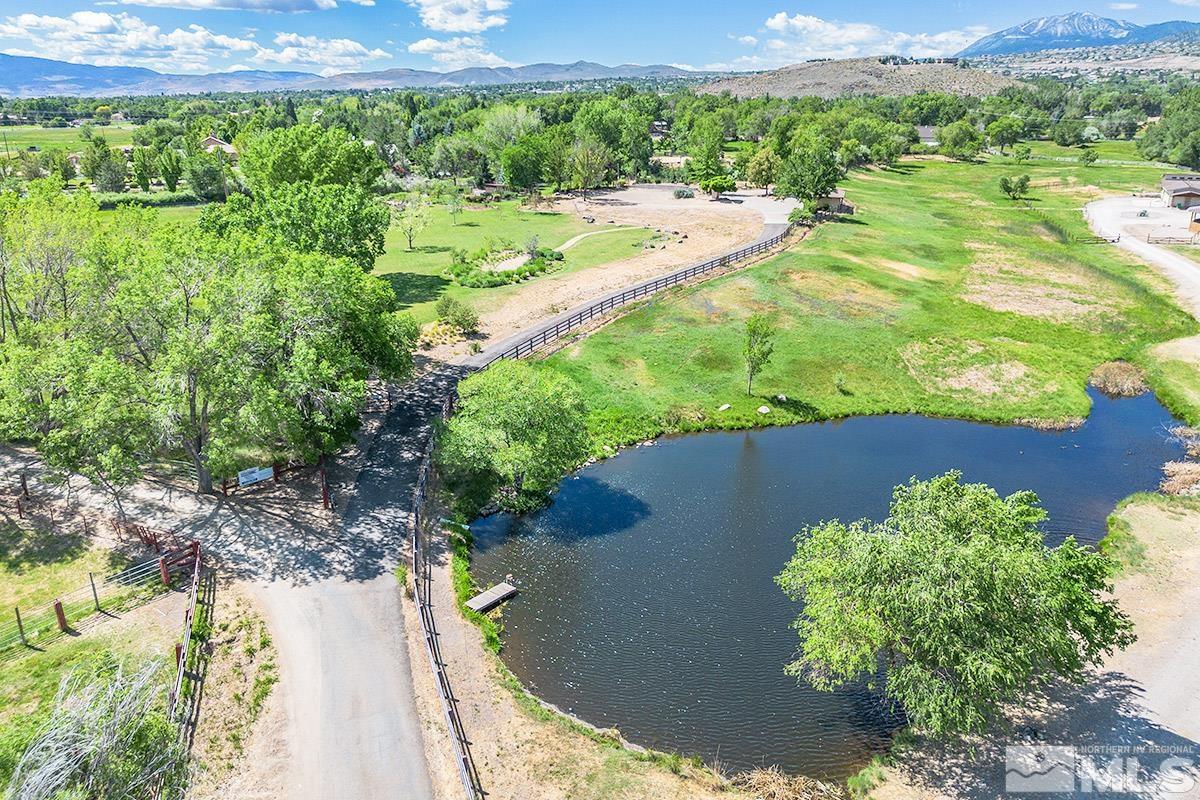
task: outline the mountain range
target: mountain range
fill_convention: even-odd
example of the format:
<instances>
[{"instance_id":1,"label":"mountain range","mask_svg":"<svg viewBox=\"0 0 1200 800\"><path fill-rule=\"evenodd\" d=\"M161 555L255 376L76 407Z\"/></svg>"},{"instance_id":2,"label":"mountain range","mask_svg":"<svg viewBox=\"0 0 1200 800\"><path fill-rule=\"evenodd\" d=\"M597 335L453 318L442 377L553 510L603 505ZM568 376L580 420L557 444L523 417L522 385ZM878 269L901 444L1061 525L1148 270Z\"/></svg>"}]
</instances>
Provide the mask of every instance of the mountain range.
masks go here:
<instances>
[{"instance_id":1,"label":"mountain range","mask_svg":"<svg viewBox=\"0 0 1200 800\"><path fill-rule=\"evenodd\" d=\"M1102 17L1088 12L1077 12L1062 15L1041 17L989 35L982 38L958 53L959 58L999 56L1054 50L1152 43L1200 31L1200 22L1174 21L1145 25Z\"/></svg>"},{"instance_id":2,"label":"mountain range","mask_svg":"<svg viewBox=\"0 0 1200 800\"><path fill-rule=\"evenodd\" d=\"M282 72L251 70L204 74L168 74L144 68L77 64L38 58L0 54L0 95L22 97L62 95L87 96L177 94L230 91L235 92L312 89L369 89L457 87L527 83L642 78L679 78L697 74L667 65L644 66L628 64L614 67L583 61L567 64L541 63L518 67L488 68L467 68L445 73L410 69L394 69L372 72L337 74L325 77L305 72Z\"/></svg>"}]
</instances>

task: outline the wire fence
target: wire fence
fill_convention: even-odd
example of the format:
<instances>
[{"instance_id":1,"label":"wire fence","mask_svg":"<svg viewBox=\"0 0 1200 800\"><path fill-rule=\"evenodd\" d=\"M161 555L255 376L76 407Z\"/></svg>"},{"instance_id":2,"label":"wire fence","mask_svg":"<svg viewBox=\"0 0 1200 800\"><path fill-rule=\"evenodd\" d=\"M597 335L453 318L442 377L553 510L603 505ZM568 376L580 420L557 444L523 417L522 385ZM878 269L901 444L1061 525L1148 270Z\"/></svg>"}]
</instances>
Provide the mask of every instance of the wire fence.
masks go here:
<instances>
[{"instance_id":1,"label":"wire fence","mask_svg":"<svg viewBox=\"0 0 1200 800\"><path fill-rule=\"evenodd\" d=\"M764 253L778 246L794 229L795 224L790 224L782 233L733 252L638 285L622 292L602 299L564 319L542 328L496 355L483 364L484 369L503 359L518 359L529 355L545 345L615 309L703 275L724 269L738 262Z\"/></svg>"},{"instance_id":2,"label":"wire fence","mask_svg":"<svg viewBox=\"0 0 1200 800\"><path fill-rule=\"evenodd\" d=\"M142 562L107 576L89 574L87 583L57 595L53 600L39 604L14 607L9 618L0 623L0 659L14 657L32 648L39 648L64 635L71 633L101 617L119 613L169 590L175 555L165 554Z\"/></svg>"},{"instance_id":3,"label":"wire fence","mask_svg":"<svg viewBox=\"0 0 1200 800\"><path fill-rule=\"evenodd\" d=\"M175 646L176 666L176 676L168 698L168 717L175 718L176 711L184 697L184 683L190 662L191 648L194 637L194 624L201 578L202 562L200 544L194 539L187 549L177 556L177 563L186 563L189 559L191 563L188 603L185 610L181 636ZM181 721L189 716L183 713Z\"/></svg>"},{"instance_id":4,"label":"wire fence","mask_svg":"<svg viewBox=\"0 0 1200 800\"><path fill-rule=\"evenodd\" d=\"M411 529L411 564L415 595L427 656L436 681L440 703L450 732L456 763L465 795L472 800L482 800L485 796L481 780L470 750L470 745L457 706L440 648L438 632L432 606L432 561L426 540L426 528L429 523L425 508L433 466L434 440L431 436L420 466L413 497ZM453 411L454 401L453 394L446 396L441 411L441 420L447 420Z\"/></svg>"},{"instance_id":5,"label":"wire fence","mask_svg":"<svg viewBox=\"0 0 1200 800\"><path fill-rule=\"evenodd\" d=\"M1185 237L1161 235L1155 235L1151 234L1146 237L1147 243L1152 244L1179 245L1194 245L1200 242L1200 236L1196 235L1189 237Z\"/></svg>"}]
</instances>

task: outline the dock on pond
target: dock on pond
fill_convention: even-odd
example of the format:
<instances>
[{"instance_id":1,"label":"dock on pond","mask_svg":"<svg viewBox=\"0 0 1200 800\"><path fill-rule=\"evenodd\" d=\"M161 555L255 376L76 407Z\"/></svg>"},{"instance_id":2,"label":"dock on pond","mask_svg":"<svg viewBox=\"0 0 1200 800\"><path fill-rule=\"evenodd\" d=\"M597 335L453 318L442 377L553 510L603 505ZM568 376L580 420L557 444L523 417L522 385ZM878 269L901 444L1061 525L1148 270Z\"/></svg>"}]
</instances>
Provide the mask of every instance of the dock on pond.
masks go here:
<instances>
[{"instance_id":1,"label":"dock on pond","mask_svg":"<svg viewBox=\"0 0 1200 800\"><path fill-rule=\"evenodd\" d=\"M517 588L506 582L502 582L472 598L465 603L467 608L478 613L483 613L498 605L518 593Z\"/></svg>"}]
</instances>

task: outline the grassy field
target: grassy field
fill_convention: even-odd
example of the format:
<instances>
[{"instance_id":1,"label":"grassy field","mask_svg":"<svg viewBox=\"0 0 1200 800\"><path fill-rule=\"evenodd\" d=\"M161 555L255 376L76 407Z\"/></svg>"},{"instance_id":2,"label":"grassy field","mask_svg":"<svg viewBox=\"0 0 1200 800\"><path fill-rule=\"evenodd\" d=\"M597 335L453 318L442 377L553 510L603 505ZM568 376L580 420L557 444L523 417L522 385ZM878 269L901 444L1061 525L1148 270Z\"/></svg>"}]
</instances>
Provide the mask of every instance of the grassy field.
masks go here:
<instances>
[{"instance_id":1,"label":"grassy field","mask_svg":"<svg viewBox=\"0 0 1200 800\"><path fill-rule=\"evenodd\" d=\"M128 560L108 550L91 546L80 536L52 536L26 531L14 525L0 526L0 607L10 614L13 607L44 603L52 600L59 594L88 584L88 572L104 575L119 571L128 565Z\"/></svg>"},{"instance_id":2,"label":"grassy field","mask_svg":"<svg viewBox=\"0 0 1200 800\"><path fill-rule=\"evenodd\" d=\"M1200 405L1169 389L1172 381L1200 380L1194 372L1168 376L1147 350L1156 343L1192 334L1200 328L1169 299L1164 280L1117 249L1074 241L1087 233L1080 206L1102 191L1128 191L1157 184L1162 171L1148 167L1078 165L1043 161L1017 166L999 158L989 163L906 162L894 170L855 172L844 185L859 214L821 227L804 242L766 263L659 299L546 360L547 367L566 373L581 385L591 405L591 424L599 443L625 443L665 431L778 424L856 414L911 412L993 421L1036 419L1061 423L1087 415L1086 381L1097 364L1124 358L1147 367L1163 397L1192 422L1200 420ZM745 318L754 311L772 314L779 327L773 359L748 397L741 351ZM1003 197L997 179L1019 171L1032 175L1032 211Z\"/></svg>"},{"instance_id":3,"label":"grassy field","mask_svg":"<svg viewBox=\"0 0 1200 800\"><path fill-rule=\"evenodd\" d=\"M30 125L0 127L0 153L7 151L13 154L34 145L42 150L58 147L81 151L85 146L78 128L46 128ZM137 129L136 125L123 123L103 127L97 126L94 131L105 138L109 146L115 147L133 145L133 132Z\"/></svg>"},{"instance_id":4,"label":"grassy field","mask_svg":"<svg viewBox=\"0 0 1200 800\"><path fill-rule=\"evenodd\" d=\"M1104 140L1085 147L1065 147L1058 145L1051 141L1038 141L1026 142L1031 148L1035 157L1048 158L1077 158L1087 150L1094 150L1100 159L1119 161L1127 161L1144 162L1144 158L1137 152L1137 142L1133 140Z\"/></svg>"},{"instance_id":5,"label":"grassy field","mask_svg":"<svg viewBox=\"0 0 1200 800\"><path fill-rule=\"evenodd\" d=\"M652 231L641 229L612 230L611 226L585 223L573 215L523 211L515 200L485 208L463 210L456 225L443 207L434 207L431 225L416 238L414 250L409 251L403 234L396 227L389 231L384 255L376 263L376 273L389 279L403 307L412 312L420 323L434 320L434 304L445 293L474 305L479 310L495 304L516 290L515 286L476 289L455 285L443 274L450 263L451 249L477 250L489 239L503 239L520 248L532 236L537 236L543 247L558 248L577 235L608 230L612 231L588 237L566 251L563 266L551 274L560 274L638 255L645 242L654 236Z\"/></svg>"}]
</instances>

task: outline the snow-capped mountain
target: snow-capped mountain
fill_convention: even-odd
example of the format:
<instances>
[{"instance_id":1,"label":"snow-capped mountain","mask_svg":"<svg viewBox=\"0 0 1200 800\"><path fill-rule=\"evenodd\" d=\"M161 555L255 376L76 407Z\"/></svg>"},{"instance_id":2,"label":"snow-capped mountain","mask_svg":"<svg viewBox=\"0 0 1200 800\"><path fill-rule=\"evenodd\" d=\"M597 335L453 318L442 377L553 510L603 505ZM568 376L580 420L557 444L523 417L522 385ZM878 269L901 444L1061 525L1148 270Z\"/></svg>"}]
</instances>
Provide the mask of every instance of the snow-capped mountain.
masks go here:
<instances>
[{"instance_id":1,"label":"snow-capped mountain","mask_svg":"<svg viewBox=\"0 0 1200 800\"><path fill-rule=\"evenodd\" d=\"M1144 26L1126 21L1110 19L1087 12L1077 12L1068 14L1038 18L984 37L959 53L960 58L1034 52L1046 50L1145 43L1200 29L1200 22L1173 21Z\"/></svg>"}]
</instances>

